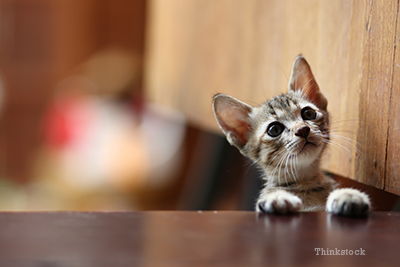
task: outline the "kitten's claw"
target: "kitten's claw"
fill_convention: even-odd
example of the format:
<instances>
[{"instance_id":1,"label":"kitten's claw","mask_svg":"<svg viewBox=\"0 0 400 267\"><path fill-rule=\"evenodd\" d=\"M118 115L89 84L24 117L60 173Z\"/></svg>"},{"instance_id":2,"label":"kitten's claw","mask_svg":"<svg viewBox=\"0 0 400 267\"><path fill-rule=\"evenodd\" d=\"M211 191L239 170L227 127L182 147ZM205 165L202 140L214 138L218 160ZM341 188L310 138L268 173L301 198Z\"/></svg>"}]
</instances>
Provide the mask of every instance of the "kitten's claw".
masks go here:
<instances>
[{"instance_id":1,"label":"kitten's claw","mask_svg":"<svg viewBox=\"0 0 400 267\"><path fill-rule=\"evenodd\" d=\"M355 189L345 188L335 190L329 195L326 206L327 211L337 215L357 217L366 216L370 210L371 206L370 201L368 195Z\"/></svg>"},{"instance_id":2,"label":"kitten's claw","mask_svg":"<svg viewBox=\"0 0 400 267\"><path fill-rule=\"evenodd\" d=\"M301 210L302 203L299 197L285 191L280 190L272 193L267 194L259 199L256 206L256 211L260 213L272 213L283 214L296 213Z\"/></svg>"}]
</instances>

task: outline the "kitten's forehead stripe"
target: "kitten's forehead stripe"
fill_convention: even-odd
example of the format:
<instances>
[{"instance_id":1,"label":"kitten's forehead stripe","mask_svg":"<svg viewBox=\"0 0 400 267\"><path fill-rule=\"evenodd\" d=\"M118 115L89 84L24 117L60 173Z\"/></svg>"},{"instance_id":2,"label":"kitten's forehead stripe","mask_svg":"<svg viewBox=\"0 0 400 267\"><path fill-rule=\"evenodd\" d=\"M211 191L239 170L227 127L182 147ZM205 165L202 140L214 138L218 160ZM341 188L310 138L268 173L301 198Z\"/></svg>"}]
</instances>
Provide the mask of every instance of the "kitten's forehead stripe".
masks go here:
<instances>
[{"instance_id":1,"label":"kitten's forehead stripe","mask_svg":"<svg viewBox=\"0 0 400 267\"><path fill-rule=\"evenodd\" d=\"M275 117L276 115L276 113L272 104L271 101L269 101L266 103L268 108L267 112L271 114L271 115Z\"/></svg>"},{"instance_id":2,"label":"kitten's forehead stripe","mask_svg":"<svg viewBox=\"0 0 400 267\"><path fill-rule=\"evenodd\" d=\"M267 112L268 112L273 115L274 119L280 119L277 117L281 117L281 119L292 120L294 120L296 117L292 110L294 110L293 109L292 105L297 106L298 103L291 97L287 95L280 95L270 100L266 103L268 108L267 107Z\"/></svg>"}]
</instances>

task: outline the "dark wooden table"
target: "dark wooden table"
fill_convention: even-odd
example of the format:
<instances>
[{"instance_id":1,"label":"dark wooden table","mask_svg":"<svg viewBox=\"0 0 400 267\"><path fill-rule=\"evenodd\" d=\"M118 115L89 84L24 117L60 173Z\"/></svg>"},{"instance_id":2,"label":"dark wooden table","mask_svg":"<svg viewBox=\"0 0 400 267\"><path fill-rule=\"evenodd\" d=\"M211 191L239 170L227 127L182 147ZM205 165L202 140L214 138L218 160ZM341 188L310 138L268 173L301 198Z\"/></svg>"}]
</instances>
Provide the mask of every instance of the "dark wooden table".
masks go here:
<instances>
[{"instance_id":1,"label":"dark wooden table","mask_svg":"<svg viewBox=\"0 0 400 267\"><path fill-rule=\"evenodd\" d=\"M0 213L0 266L164 266L285 266L289 265L304 266L400 266L400 213L392 212L377 212L364 219L338 217L325 213L304 213L292 216L267 215L259 216L252 212L115 212L108 213L89 212L52 212L48 213ZM353 253L353 255L320 255L324 253Z\"/></svg>"}]
</instances>

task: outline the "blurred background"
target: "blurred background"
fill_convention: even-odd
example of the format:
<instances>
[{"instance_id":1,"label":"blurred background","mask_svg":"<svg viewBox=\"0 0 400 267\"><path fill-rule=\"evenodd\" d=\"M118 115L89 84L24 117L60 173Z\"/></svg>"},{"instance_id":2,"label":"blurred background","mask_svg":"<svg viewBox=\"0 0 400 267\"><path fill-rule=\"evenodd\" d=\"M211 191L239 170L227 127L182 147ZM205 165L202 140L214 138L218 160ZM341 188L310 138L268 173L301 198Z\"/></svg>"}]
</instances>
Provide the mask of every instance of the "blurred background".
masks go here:
<instances>
[{"instance_id":1,"label":"blurred background","mask_svg":"<svg viewBox=\"0 0 400 267\"><path fill-rule=\"evenodd\" d=\"M207 131L175 109L153 103L148 97L145 81L148 52L149 3L143 0L0 0L0 210L114 210L219 209L252 209L260 183L254 168L233 149L227 143L222 136ZM211 110L211 94L206 105Z\"/></svg>"}]
</instances>

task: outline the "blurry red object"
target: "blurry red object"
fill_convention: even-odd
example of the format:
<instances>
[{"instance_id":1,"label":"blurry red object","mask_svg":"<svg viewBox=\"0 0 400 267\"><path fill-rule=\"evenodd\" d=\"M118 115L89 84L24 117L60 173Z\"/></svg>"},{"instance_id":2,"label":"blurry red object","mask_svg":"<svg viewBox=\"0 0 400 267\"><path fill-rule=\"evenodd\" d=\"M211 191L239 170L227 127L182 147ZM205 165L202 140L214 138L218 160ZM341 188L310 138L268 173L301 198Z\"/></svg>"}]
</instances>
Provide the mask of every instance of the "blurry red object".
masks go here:
<instances>
[{"instance_id":1,"label":"blurry red object","mask_svg":"<svg viewBox=\"0 0 400 267\"><path fill-rule=\"evenodd\" d=\"M92 117L89 105L89 97L84 94L71 94L59 96L54 99L45 113L44 118L44 140L46 144L54 148L63 148L82 137L87 130Z\"/></svg>"}]
</instances>

